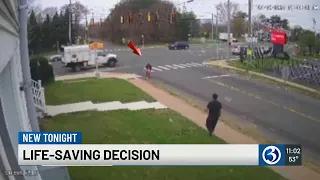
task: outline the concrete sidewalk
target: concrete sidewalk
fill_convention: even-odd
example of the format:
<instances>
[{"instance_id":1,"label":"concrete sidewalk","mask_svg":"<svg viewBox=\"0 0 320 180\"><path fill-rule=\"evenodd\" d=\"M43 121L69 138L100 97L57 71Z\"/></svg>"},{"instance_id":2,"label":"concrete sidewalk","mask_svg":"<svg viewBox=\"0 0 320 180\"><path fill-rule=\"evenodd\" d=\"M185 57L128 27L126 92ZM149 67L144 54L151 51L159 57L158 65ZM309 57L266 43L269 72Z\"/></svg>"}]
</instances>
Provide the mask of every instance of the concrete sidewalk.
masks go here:
<instances>
[{"instance_id":1,"label":"concrete sidewalk","mask_svg":"<svg viewBox=\"0 0 320 180\"><path fill-rule=\"evenodd\" d=\"M87 102L81 102L69 104L55 105L47 105L46 107L46 111L49 116L55 116L61 114L78 112L85 111L103 111L122 110L124 109L134 111L138 110L151 109L166 109L167 107L158 102L152 102L140 101L128 103L122 103L119 101L108 102L100 103L95 104L90 101L85 101Z\"/></svg>"},{"instance_id":2,"label":"concrete sidewalk","mask_svg":"<svg viewBox=\"0 0 320 180\"><path fill-rule=\"evenodd\" d=\"M124 79L126 80L133 79L141 77L141 76L134 74L117 73L115 72L100 72L100 78L115 78ZM96 77L95 72L88 72L90 73L74 74L69 75L57 76L55 77L55 81L73 80L79 79L90 78L94 78Z\"/></svg>"},{"instance_id":3,"label":"concrete sidewalk","mask_svg":"<svg viewBox=\"0 0 320 180\"><path fill-rule=\"evenodd\" d=\"M132 79L128 81L140 88L161 103L175 111L183 115L201 127L205 129L205 121L207 114L203 112L182 100L178 98L163 90L159 89L155 87L151 84L141 79ZM288 179L293 180L304 180L302 179L311 180L320 180L320 174L306 167L302 166L296 167L270 167L271 169L280 174ZM228 143L233 144L260 144L251 138L236 131L231 128L222 122L220 121L217 126L215 133L217 136L224 140Z\"/></svg>"},{"instance_id":4,"label":"concrete sidewalk","mask_svg":"<svg viewBox=\"0 0 320 180\"><path fill-rule=\"evenodd\" d=\"M293 82L283 80L283 79L278 78L261 73L256 72L252 71L248 71L249 74L251 74L268 79L281 83L285 83L288 85L311 92L315 93L320 94L320 91L319 91L315 89L304 86ZM229 65L226 60L217 60L213 61L208 61L203 63L205 64L219 67L224 68L232 69L244 72L246 72L246 70L240 68L234 67Z\"/></svg>"}]
</instances>

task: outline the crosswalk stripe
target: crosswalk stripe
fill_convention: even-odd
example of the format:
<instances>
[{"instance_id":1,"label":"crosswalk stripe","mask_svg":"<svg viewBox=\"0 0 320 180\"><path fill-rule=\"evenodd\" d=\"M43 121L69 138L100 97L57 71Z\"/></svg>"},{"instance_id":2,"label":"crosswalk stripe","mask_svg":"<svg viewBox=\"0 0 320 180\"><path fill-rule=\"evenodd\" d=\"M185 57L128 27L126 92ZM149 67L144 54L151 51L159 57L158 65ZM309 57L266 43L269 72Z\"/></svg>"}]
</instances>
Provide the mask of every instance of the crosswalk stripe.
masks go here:
<instances>
[{"instance_id":1,"label":"crosswalk stripe","mask_svg":"<svg viewBox=\"0 0 320 180\"><path fill-rule=\"evenodd\" d=\"M153 67L152 69L159 71L163 71L161 69Z\"/></svg>"},{"instance_id":2,"label":"crosswalk stripe","mask_svg":"<svg viewBox=\"0 0 320 180\"><path fill-rule=\"evenodd\" d=\"M196 63L192 62L191 64L194 64L196 66L203 66L203 64Z\"/></svg>"},{"instance_id":3,"label":"crosswalk stripe","mask_svg":"<svg viewBox=\"0 0 320 180\"><path fill-rule=\"evenodd\" d=\"M167 67L174 69L178 69L179 68L168 65L164 65Z\"/></svg>"},{"instance_id":4,"label":"crosswalk stripe","mask_svg":"<svg viewBox=\"0 0 320 180\"><path fill-rule=\"evenodd\" d=\"M179 64L180 66L191 67L193 66L188 63L185 64Z\"/></svg>"},{"instance_id":5,"label":"crosswalk stripe","mask_svg":"<svg viewBox=\"0 0 320 180\"><path fill-rule=\"evenodd\" d=\"M156 66L158 67L165 70L169 70L171 69L161 66Z\"/></svg>"},{"instance_id":6,"label":"crosswalk stripe","mask_svg":"<svg viewBox=\"0 0 320 180\"><path fill-rule=\"evenodd\" d=\"M179 65L173 64L173 66L181 68L186 68L184 67Z\"/></svg>"}]
</instances>

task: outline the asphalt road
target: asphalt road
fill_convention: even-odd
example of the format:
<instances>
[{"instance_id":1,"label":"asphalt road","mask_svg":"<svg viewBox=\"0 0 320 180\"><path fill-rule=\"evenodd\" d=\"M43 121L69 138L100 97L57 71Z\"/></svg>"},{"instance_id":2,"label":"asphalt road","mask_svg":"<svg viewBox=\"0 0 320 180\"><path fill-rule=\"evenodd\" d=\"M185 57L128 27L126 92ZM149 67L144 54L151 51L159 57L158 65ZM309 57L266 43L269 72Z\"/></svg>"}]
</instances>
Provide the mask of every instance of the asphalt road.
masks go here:
<instances>
[{"instance_id":1,"label":"asphalt road","mask_svg":"<svg viewBox=\"0 0 320 180\"><path fill-rule=\"evenodd\" d=\"M207 45L200 44L195 45L190 45L190 49L186 50L173 51L169 51L166 47L162 47L142 49L142 56L140 57L132 53L132 51L128 47L118 46L109 46L106 50L110 53L116 54L118 57L118 63L116 68L110 68L100 67L99 69L102 71L109 71L118 70L140 68L143 72L143 68L149 61L153 66L167 64L171 64L172 60L177 60L182 63L185 62L191 62L195 61L200 62L214 58L222 58L227 56L227 52L224 49L225 45L221 45L218 49L218 57L217 54L217 50L215 44L205 44ZM64 67L62 63L58 62L52 63L55 73L57 76L69 74L76 74L70 69ZM95 71L94 67L91 68L86 71ZM168 55L171 58L167 58Z\"/></svg>"},{"instance_id":2,"label":"asphalt road","mask_svg":"<svg viewBox=\"0 0 320 180\"><path fill-rule=\"evenodd\" d=\"M304 95L298 94L277 86L268 84L260 80L253 80L217 69L203 65L202 62L217 56L215 45L195 45L188 50L174 51L170 51L164 48L143 49L141 58L127 50L120 51L116 51L120 61L118 67L113 70L117 71L140 74L144 74L143 68L148 62L152 64L154 68L152 79L169 85L198 99L197 100L205 105L211 98L212 93L218 93L220 101L222 102L225 113L229 113L237 117L242 122L253 124L266 136L283 143L293 143L302 144L306 152L310 154L313 159L320 160L320 143L319 139L320 135L320 101ZM67 74L71 73L55 64L54 67L57 75ZM226 50L221 49L220 56L226 56ZM100 69L103 71L110 71L110 69Z\"/></svg>"}]
</instances>

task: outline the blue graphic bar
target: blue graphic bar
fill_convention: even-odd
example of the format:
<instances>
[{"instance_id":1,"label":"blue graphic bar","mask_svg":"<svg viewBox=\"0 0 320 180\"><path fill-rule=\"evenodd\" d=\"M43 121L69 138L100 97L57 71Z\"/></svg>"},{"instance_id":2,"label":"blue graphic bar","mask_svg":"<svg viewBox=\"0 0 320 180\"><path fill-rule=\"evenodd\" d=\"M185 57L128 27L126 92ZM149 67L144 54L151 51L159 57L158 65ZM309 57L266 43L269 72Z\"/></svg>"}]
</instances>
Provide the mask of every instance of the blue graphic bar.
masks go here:
<instances>
[{"instance_id":1,"label":"blue graphic bar","mask_svg":"<svg viewBox=\"0 0 320 180\"><path fill-rule=\"evenodd\" d=\"M82 133L80 132L19 132L18 135L18 140L19 144L82 144Z\"/></svg>"}]
</instances>

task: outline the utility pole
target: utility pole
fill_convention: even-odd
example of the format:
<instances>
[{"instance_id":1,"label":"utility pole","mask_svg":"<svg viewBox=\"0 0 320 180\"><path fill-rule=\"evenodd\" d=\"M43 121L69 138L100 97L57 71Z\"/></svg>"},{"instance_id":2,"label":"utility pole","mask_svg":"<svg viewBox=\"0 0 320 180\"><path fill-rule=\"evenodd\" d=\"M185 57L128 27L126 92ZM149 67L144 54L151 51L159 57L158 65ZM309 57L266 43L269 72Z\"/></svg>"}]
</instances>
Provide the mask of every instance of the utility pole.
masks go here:
<instances>
[{"instance_id":1,"label":"utility pole","mask_svg":"<svg viewBox=\"0 0 320 180\"><path fill-rule=\"evenodd\" d=\"M248 35L252 36L252 0L248 0L248 18L249 24L248 31Z\"/></svg>"},{"instance_id":2,"label":"utility pole","mask_svg":"<svg viewBox=\"0 0 320 180\"><path fill-rule=\"evenodd\" d=\"M230 35L230 0L228 0L227 3L227 17L228 19L227 24L228 40L228 47L227 56L227 60L230 60L230 47L231 43L230 38L231 40Z\"/></svg>"},{"instance_id":3,"label":"utility pole","mask_svg":"<svg viewBox=\"0 0 320 180\"><path fill-rule=\"evenodd\" d=\"M70 46L72 44L71 29L72 25L71 27L72 21L72 16L71 7L72 3L71 5L71 0L69 0L69 9L68 7L69 11L68 9L69 15L69 40Z\"/></svg>"},{"instance_id":4,"label":"utility pole","mask_svg":"<svg viewBox=\"0 0 320 180\"><path fill-rule=\"evenodd\" d=\"M36 110L34 103L32 89L32 82L30 70L30 65L28 45L27 23L27 17L28 19L27 12L28 8L27 7L27 0L20 0L20 11L19 15L20 31L19 35L20 41L20 46L21 66L23 74L23 85L26 99L26 103L28 115L31 125L32 131L36 132L40 132L39 125Z\"/></svg>"},{"instance_id":5,"label":"utility pole","mask_svg":"<svg viewBox=\"0 0 320 180\"><path fill-rule=\"evenodd\" d=\"M313 20L313 26L315 37L317 35L316 26L316 19L315 18L311 19Z\"/></svg>"},{"instance_id":6,"label":"utility pole","mask_svg":"<svg viewBox=\"0 0 320 180\"><path fill-rule=\"evenodd\" d=\"M213 41L214 37L213 33L214 31L214 15L212 12L212 19L211 23L212 27L211 28L211 38Z\"/></svg>"},{"instance_id":7,"label":"utility pole","mask_svg":"<svg viewBox=\"0 0 320 180\"><path fill-rule=\"evenodd\" d=\"M251 53L250 58L252 61L252 53L254 48L253 45L254 47L253 41L254 37L253 39L252 23L252 0L248 0L248 18L249 24L248 35L250 35L249 41L250 39L249 46L251 50Z\"/></svg>"},{"instance_id":8,"label":"utility pole","mask_svg":"<svg viewBox=\"0 0 320 180\"><path fill-rule=\"evenodd\" d=\"M90 42L89 41L88 38L89 40L89 35L88 31L89 31L88 25L87 12L85 13L86 25L85 29L86 27L85 31L85 35L86 43Z\"/></svg>"},{"instance_id":9,"label":"utility pole","mask_svg":"<svg viewBox=\"0 0 320 180\"><path fill-rule=\"evenodd\" d=\"M218 28L219 18L218 20L219 15L218 11L218 7L216 5L216 40L220 39L218 38L219 36L218 32Z\"/></svg>"}]
</instances>

